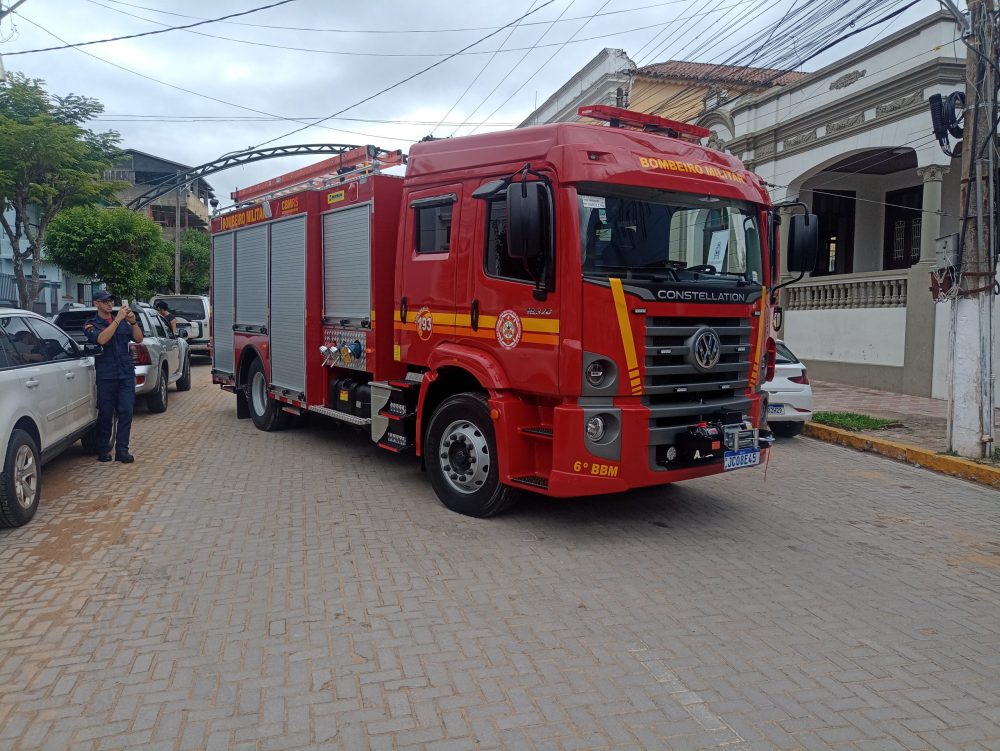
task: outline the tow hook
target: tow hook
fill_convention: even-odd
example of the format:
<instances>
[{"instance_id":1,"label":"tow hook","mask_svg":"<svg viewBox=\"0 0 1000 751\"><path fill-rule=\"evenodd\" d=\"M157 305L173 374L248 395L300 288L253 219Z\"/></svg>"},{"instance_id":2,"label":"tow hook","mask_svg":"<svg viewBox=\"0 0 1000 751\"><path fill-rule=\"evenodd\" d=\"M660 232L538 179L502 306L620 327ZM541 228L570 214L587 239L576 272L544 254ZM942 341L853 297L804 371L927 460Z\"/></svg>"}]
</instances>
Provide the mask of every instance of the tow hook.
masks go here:
<instances>
[{"instance_id":1,"label":"tow hook","mask_svg":"<svg viewBox=\"0 0 1000 751\"><path fill-rule=\"evenodd\" d=\"M766 449L771 447L771 445L775 443L775 437L772 431L765 429L758 429L758 449Z\"/></svg>"}]
</instances>

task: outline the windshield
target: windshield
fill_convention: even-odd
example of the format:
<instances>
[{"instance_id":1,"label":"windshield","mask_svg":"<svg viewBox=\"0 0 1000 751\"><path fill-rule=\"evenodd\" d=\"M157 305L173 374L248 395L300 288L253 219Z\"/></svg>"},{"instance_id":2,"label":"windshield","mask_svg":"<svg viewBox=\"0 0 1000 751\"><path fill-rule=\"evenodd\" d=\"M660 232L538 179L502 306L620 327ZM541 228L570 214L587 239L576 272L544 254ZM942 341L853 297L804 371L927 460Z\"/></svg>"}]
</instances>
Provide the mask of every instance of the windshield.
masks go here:
<instances>
[{"instance_id":1,"label":"windshield","mask_svg":"<svg viewBox=\"0 0 1000 751\"><path fill-rule=\"evenodd\" d=\"M162 299L167 303L170 312L178 317L190 320L201 320L207 318L203 299L199 297L168 297L170 298L158 298L154 300L154 304Z\"/></svg>"},{"instance_id":2,"label":"windshield","mask_svg":"<svg viewBox=\"0 0 1000 751\"><path fill-rule=\"evenodd\" d=\"M670 192L655 189L604 185L581 185L578 194L583 275L664 278L674 280L732 284L734 280L758 284L763 280L760 233L753 204L735 200Z\"/></svg>"}]
</instances>

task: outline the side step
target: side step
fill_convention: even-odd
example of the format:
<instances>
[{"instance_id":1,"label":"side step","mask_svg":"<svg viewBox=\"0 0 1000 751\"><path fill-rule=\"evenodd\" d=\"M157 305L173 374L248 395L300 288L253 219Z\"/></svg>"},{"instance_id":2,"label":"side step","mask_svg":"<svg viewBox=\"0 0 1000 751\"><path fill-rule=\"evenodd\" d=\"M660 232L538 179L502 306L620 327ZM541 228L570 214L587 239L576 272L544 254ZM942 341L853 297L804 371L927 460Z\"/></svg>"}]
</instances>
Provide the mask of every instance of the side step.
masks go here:
<instances>
[{"instance_id":1,"label":"side step","mask_svg":"<svg viewBox=\"0 0 1000 751\"><path fill-rule=\"evenodd\" d=\"M535 426L533 427L521 428L519 432L530 438L541 440L553 440L553 429L548 426Z\"/></svg>"},{"instance_id":2,"label":"side step","mask_svg":"<svg viewBox=\"0 0 1000 751\"><path fill-rule=\"evenodd\" d=\"M395 453L401 453L415 447L416 419L416 406L419 393L420 382L404 380L402 381L372 382L371 407L372 411L371 426L372 440L380 447Z\"/></svg>"},{"instance_id":3,"label":"side step","mask_svg":"<svg viewBox=\"0 0 1000 751\"><path fill-rule=\"evenodd\" d=\"M542 489L548 489L548 478L537 475L530 475L528 476L510 478L512 482Z\"/></svg>"}]
</instances>

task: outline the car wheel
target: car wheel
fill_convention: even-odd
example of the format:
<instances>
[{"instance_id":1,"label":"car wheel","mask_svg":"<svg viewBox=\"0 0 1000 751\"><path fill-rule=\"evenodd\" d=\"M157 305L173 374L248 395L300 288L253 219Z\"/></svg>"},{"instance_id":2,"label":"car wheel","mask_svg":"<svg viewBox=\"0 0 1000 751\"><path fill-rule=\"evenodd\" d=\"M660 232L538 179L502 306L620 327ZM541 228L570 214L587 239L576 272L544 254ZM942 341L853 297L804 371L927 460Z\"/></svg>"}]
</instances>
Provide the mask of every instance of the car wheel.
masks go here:
<instances>
[{"instance_id":1,"label":"car wheel","mask_svg":"<svg viewBox=\"0 0 1000 751\"><path fill-rule=\"evenodd\" d=\"M802 433L804 426L804 422L776 422L768 424L770 428L777 436L788 437L793 437Z\"/></svg>"},{"instance_id":2,"label":"car wheel","mask_svg":"<svg viewBox=\"0 0 1000 751\"><path fill-rule=\"evenodd\" d=\"M159 378L155 390L146 397L147 406L150 412L157 413L161 413L166 411L168 404L168 383L169 377L167 369L165 367L160 370Z\"/></svg>"},{"instance_id":3,"label":"car wheel","mask_svg":"<svg viewBox=\"0 0 1000 751\"><path fill-rule=\"evenodd\" d=\"M255 359L251 365L248 373L247 396L252 421L257 428L264 431L273 431L282 429L287 426L291 416L283 410L278 402L268 397L267 390L267 381L262 363L259 359Z\"/></svg>"},{"instance_id":4,"label":"car wheel","mask_svg":"<svg viewBox=\"0 0 1000 751\"><path fill-rule=\"evenodd\" d=\"M494 429L485 397L480 394L466 393L449 398L436 409L428 427L424 453L431 483L438 497L446 507L458 513L479 518L495 516L510 507L517 499L517 490L500 483Z\"/></svg>"},{"instance_id":5,"label":"car wheel","mask_svg":"<svg viewBox=\"0 0 1000 751\"><path fill-rule=\"evenodd\" d=\"M16 428L11 435L0 478L0 527L19 527L31 520L38 507L41 491L40 457L39 450L33 438L25 431Z\"/></svg>"},{"instance_id":6,"label":"car wheel","mask_svg":"<svg viewBox=\"0 0 1000 751\"><path fill-rule=\"evenodd\" d=\"M190 359L190 355L185 358L180 379L176 383L177 391L188 391L191 389L192 383Z\"/></svg>"}]
</instances>

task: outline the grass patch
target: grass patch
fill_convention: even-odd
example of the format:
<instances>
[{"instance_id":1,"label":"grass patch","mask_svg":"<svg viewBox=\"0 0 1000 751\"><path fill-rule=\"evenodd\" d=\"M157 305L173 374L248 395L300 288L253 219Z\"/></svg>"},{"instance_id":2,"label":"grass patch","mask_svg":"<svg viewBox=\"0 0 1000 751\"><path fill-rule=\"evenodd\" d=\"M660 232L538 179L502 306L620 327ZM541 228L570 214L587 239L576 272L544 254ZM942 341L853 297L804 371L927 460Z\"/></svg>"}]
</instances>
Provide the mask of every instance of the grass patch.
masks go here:
<instances>
[{"instance_id":1,"label":"grass patch","mask_svg":"<svg viewBox=\"0 0 1000 751\"><path fill-rule=\"evenodd\" d=\"M862 414L850 412L815 412L811 421L821 424L852 431L867 430L878 430L900 425L896 420L872 417Z\"/></svg>"}]
</instances>

